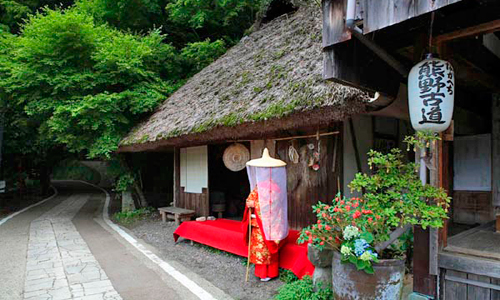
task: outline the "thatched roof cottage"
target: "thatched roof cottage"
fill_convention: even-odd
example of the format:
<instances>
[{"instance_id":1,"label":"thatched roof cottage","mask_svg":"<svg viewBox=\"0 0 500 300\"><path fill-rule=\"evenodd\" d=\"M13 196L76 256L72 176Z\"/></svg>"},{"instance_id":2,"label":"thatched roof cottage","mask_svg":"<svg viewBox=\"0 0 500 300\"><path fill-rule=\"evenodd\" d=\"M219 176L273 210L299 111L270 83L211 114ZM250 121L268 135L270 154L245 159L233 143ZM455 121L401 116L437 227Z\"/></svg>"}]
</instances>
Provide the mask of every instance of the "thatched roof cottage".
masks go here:
<instances>
[{"instance_id":1,"label":"thatched roof cottage","mask_svg":"<svg viewBox=\"0 0 500 300\"><path fill-rule=\"evenodd\" d=\"M258 30L245 37L225 54L193 77L161 105L152 116L134 129L121 143L119 152L138 152L149 151L173 153L173 165L163 168L164 172L175 172L173 197L175 205L195 210L199 216L214 213L213 207L220 202L225 204L224 216L235 217L241 213L249 189L245 171L232 172L223 165L223 154L226 148L237 141L249 150L251 157L259 157L264 146L270 148L271 154L288 162L289 218L291 227L299 228L315 221L310 206L320 200L327 201L332 199L343 183L343 120L365 111L370 101L369 93L355 88L324 80L322 76L323 62L321 32L322 28L321 9L317 4L296 6L294 11L280 16L262 25Z\"/></svg>"}]
</instances>

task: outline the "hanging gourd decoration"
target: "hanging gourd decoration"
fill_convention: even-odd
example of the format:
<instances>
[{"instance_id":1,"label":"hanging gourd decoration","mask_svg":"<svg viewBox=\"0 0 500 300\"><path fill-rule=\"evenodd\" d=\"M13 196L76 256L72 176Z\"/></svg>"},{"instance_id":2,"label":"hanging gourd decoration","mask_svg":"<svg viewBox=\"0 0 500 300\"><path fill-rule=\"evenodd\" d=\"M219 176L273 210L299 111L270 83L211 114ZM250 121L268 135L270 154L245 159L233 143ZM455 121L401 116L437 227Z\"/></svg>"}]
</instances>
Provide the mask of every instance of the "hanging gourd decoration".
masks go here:
<instances>
[{"instance_id":1,"label":"hanging gourd decoration","mask_svg":"<svg viewBox=\"0 0 500 300\"><path fill-rule=\"evenodd\" d=\"M421 131L426 130L438 133L446 130L449 126L452 119L454 104L455 85L453 68L449 62L435 58L428 54L425 60L421 61L411 69L408 79L408 96L410 117L413 128L417 131Z\"/></svg>"}]
</instances>

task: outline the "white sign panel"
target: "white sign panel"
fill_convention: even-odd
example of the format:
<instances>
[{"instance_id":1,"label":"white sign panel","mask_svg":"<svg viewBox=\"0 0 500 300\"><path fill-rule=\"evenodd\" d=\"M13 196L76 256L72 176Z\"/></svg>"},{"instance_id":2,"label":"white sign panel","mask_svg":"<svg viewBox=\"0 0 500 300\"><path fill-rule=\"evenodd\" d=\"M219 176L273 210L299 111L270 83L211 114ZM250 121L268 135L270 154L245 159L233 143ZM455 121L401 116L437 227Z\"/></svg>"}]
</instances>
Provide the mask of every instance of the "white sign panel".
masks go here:
<instances>
[{"instance_id":1,"label":"white sign panel","mask_svg":"<svg viewBox=\"0 0 500 300\"><path fill-rule=\"evenodd\" d=\"M4 181L0 181L0 193L4 193L5 191L6 186L6 182Z\"/></svg>"},{"instance_id":2,"label":"white sign panel","mask_svg":"<svg viewBox=\"0 0 500 300\"><path fill-rule=\"evenodd\" d=\"M180 154L180 185L185 188L185 192L190 193L202 193L202 188L208 188L208 163L207 146L202 146L198 147L182 148Z\"/></svg>"},{"instance_id":3,"label":"white sign panel","mask_svg":"<svg viewBox=\"0 0 500 300\"><path fill-rule=\"evenodd\" d=\"M455 85L453 68L450 63L443 60L433 58L429 58L415 65L410 72L408 80L408 96L410 117L413 128L418 131L425 130L430 130L434 132L441 132L446 130L449 126L453 116L454 98L454 87Z\"/></svg>"}]
</instances>

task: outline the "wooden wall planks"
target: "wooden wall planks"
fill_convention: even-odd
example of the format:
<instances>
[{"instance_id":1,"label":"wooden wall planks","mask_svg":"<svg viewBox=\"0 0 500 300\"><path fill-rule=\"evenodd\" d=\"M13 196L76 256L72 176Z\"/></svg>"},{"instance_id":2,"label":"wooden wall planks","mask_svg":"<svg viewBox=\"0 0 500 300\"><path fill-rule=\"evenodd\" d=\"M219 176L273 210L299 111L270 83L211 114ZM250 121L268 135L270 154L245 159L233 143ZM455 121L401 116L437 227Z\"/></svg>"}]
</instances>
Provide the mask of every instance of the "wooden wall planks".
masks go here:
<instances>
[{"instance_id":1,"label":"wooden wall planks","mask_svg":"<svg viewBox=\"0 0 500 300\"><path fill-rule=\"evenodd\" d=\"M309 149L307 145L312 144L317 148L317 141L315 138L294 140L290 141L278 141L276 144L277 157L287 162L288 214L290 228L295 229L300 229L316 222L316 218L314 213L312 213L312 206L319 201L330 203L337 192L337 179L340 175L341 165L342 141L340 137L329 136L320 138L320 169L317 171L312 170L308 165L309 160L312 156L313 150ZM298 163L293 163L288 156L288 149L292 144L299 154L300 158ZM334 147L338 147L336 151L336 158L334 163Z\"/></svg>"},{"instance_id":2,"label":"wooden wall planks","mask_svg":"<svg viewBox=\"0 0 500 300\"><path fill-rule=\"evenodd\" d=\"M405 0L386 0L382 1L378 0L362 0L364 3L364 9L363 18L364 22L363 31L366 34L395 24L420 15L433 11L448 5L462 1L463 0L435 0L431 1L427 0L415 0L411 1Z\"/></svg>"},{"instance_id":3,"label":"wooden wall planks","mask_svg":"<svg viewBox=\"0 0 500 300\"><path fill-rule=\"evenodd\" d=\"M492 192L464 191L453 191L453 220L455 223L466 224L483 224L495 219L494 210L492 204Z\"/></svg>"},{"instance_id":4,"label":"wooden wall planks","mask_svg":"<svg viewBox=\"0 0 500 300\"><path fill-rule=\"evenodd\" d=\"M209 197L208 188L203 188L203 193L189 193L185 192L185 188L181 186L180 191L180 197L179 202L177 206L182 208L194 210L196 212L196 216L209 216Z\"/></svg>"}]
</instances>

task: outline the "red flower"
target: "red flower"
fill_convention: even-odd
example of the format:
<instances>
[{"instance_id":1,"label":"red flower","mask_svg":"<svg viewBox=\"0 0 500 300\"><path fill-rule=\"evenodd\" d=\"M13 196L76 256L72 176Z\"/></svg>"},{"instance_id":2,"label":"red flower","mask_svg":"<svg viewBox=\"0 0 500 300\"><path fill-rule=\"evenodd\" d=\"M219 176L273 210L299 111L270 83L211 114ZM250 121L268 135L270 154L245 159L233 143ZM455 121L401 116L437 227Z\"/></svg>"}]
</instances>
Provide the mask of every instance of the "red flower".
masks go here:
<instances>
[{"instance_id":1,"label":"red flower","mask_svg":"<svg viewBox=\"0 0 500 300\"><path fill-rule=\"evenodd\" d=\"M345 202L343 200L339 202L341 203L339 204L344 205Z\"/></svg>"},{"instance_id":2,"label":"red flower","mask_svg":"<svg viewBox=\"0 0 500 300\"><path fill-rule=\"evenodd\" d=\"M309 237L309 243L312 243L313 242L313 238L311 237Z\"/></svg>"},{"instance_id":3,"label":"red flower","mask_svg":"<svg viewBox=\"0 0 500 300\"><path fill-rule=\"evenodd\" d=\"M375 216L377 220L381 218L379 215L377 215Z\"/></svg>"},{"instance_id":4,"label":"red flower","mask_svg":"<svg viewBox=\"0 0 500 300\"><path fill-rule=\"evenodd\" d=\"M337 244L341 244L341 242L339 238L338 237L338 236L335 237L335 241Z\"/></svg>"},{"instance_id":5,"label":"red flower","mask_svg":"<svg viewBox=\"0 0 500 300\"><path fill-rule=\"evenodd\" d=\"M345 206L346 211L350 211L350 206Z\"/></svg>"},{"instance_id":6,"label":"red flower","mask_svg":"<svg viewBox=\"0 0 500 300\"><path fill-rule=\"evenodd\" d=\"M363 208L362 212L365 214L370 214L373 212L370 210L364 210Z\"/></svg>"},{"instance_id":7,"label":"red flower","mask_svg":"<svg viewBox=\"0 0 500 300\"><path fill-rule=\"evenodd\" d=\"M318 229L322 229L322 225L320 223L318 226Z\"/></svg>"},{"instance_id":8,"label":"red flower","mask_svg":"<svg viewBox=\"0 0 500 300\"><path fill-rule=\"evenodd\" d=\"M360 211L359 210L357 211L353 214L353 218L356 219L360 217L362 215Z\"/></svg>"},{"instance_id":9,"label":"red flower","mask_svg":"<svg viewBox=\"0 0 500 300\"><path fill-rule=\"evenodd\" d=\"M309 235L311 234L310 231L305 231L306 235L310 236Z\"/></svg>"},{"instance_id":10,"label":"red flower","mask_svg":"<svg viewBox=\"0 0 500 300\"><path fill-rule=\"evenodd\" d=\"M321 243L320 241L320 245L324 245L324 244L323 240Z\"/></svg>"},{"instance_id":11,"label":"red flower","mask_svg":"<svg viewBox=\"0 0 500 300\"><path fill-rule=\"evenodd\" d=\"M333 239L330 235L329 240L333 240Z\"/></svg>"},{"instance_id":12,"label":"red flower","mask_svg":"<svg viewBox=\"0 0 500 300\"><path fill-rule=\"evenodd\" d=\"M318 219L317 224L321 224L321 221L319 220Z\"/></svg>"},{"instance_id":13,"label":"red flower","mask_svg":"<svg viewBox=\"0 0 500 300\"><path fill-rule=\"evenodd\" d=\"M325 228L326 230L330 230L332 228L328 225L326 225Z\"/></svg>"},{"instance_id":14,"label":"red flower","mask_svg":"<svg viewBox=\"0 0 500 300\"><path fill-rule=\"evenodd\" d=\"M324 210L328 210L330 206L328 205L327 204L324 208L326 209Z\"/></svg>"},{"instance_id":15,"label":"red flower","mask_svg":"<svg viewBox=\"0 0 500 300\"><path fill-rule=\"evenodd\" d=\"M372 216L371 218L370 216L368 219L369 222L372 222L373 220Z\"/></svg>"},{"instance_id":16,"label":"red flower","mask_svg":"<svg viewBox=\"0 0 500 300\"><path fill-rule=\"evenodd\" d=\"M322 216L324 218L326 218L326 213L323 213Z\"/></svg>"},{"instance_id":17,"label":"red flower","mask_svg":"<svg viewBox=\"0 0 500 300\"><path fill-rule=\"evenodd\" d=\"M356 208L359 206L359 203L357 202L352 205L355 209Z\"/></svg>"}]
</instances>

